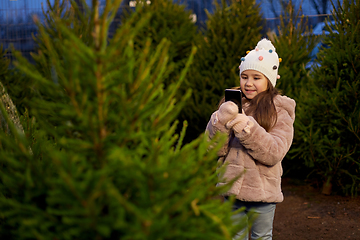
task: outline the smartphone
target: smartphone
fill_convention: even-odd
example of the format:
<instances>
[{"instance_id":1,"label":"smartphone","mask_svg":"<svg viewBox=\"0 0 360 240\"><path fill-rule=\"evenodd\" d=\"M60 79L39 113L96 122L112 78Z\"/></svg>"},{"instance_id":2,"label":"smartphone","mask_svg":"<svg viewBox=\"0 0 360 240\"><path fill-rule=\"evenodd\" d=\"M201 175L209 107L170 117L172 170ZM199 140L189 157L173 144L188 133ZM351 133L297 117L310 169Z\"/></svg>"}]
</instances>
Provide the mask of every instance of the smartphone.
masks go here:
<instances>
[{"instance_id":1,"label":"smartphone","mask_svg":"<svg viewBox=\"0 0 360 240\"><path fill-rule=\"evenodd\" d=\"M239 111L239 113L242 113L242 94L241 90L237 89L225 89L225 101L232 101L236 104L237 104Z\"/></svg>"}]
</instances>

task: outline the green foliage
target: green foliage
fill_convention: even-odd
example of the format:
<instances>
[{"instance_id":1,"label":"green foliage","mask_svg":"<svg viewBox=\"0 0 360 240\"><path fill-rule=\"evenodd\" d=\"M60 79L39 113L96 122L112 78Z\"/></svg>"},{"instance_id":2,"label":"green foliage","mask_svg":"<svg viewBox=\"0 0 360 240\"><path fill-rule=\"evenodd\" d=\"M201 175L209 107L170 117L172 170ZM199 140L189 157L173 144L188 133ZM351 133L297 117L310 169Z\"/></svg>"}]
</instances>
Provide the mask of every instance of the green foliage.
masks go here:
<instances>
[{"instance_id":1,"label":"green foliage","mask_svg":"<svg viewBox=\"0 0 360 240\"><path fill-rule=\"evenodd\" d=\"M11 137L11 131L16 129L23 132L21 124L19 118L17 110L6 89L3 84L9 77L11 71L12 70L8 69L10 62L5 56L5 52L1 44L0 49L0 103L3 107L1 108L0 115L0 131L3 131L7 136ZM14 129L11 129L12 125L7 124L9 120L15 125Z\"/></svg>"},{"instance_id":2,"label":"green foliage","mask_svg":"<svg viewBox=\"0 0 360 240\"><path fill-rule=\"evenodd\" d=\"M230 201L223 204L213 198L225 189L215 187L217 179L216 154L220 147L208 148L211 144L204 135L188 144L182 146L186 125L180 136L175 133L176 125L175 120L189 95L185 94L182 99L174 98L185 77L195 51L194 47L176 82L164 85L164 81L174 70L174 64L169 54L171 43L165 39L155 46L147 39L142 49L137 48L135 40L140 32L149 27L151 14L145 14L140 18L136 15L118 29L112 39L108 39L108 29L120 2L107 3L101 15L95 3L89 13L63 17L55 11L48 11L51 27L39 24L39 40L43 43L35 57L36 65L31 64L17 52L16 67L34 83L35 94L28 104L29 116L26 111L23 116L24 136L13 129L14 138L9 138L0 131L0 239L211 239L230 239L239 226L232 226ZM92 40L88 40L68 23L90 16L87 22L92 33ZM223 144L225 138L215 139Z\"/></svg>"},{"instance_id":3,"label":"green foliage","mask_svg":"<svg viewBox=\"0 0 360 240\"><path fill-rule=\"evenodd\" d=\"M50 59L50 55L57 55L56 60L63 61L63 46L62 48L63 41L69 41L68 36L63 33L58 27L55 19L60 17L63 19L64 27L68 28L71 32L85 44L89 45L93 44L92 27L94 26L93 19L90 15L91 13L86 4L81 4L86 10L82 13L79 9L76 3L72 1L66 0L65 1L55 0L53 4L51 4L50 0L47 0L48 11L42 11L45 18L44 25L48 26L42 31L46 31L46 35L42 34L38 35L34 39L38 46L37 54L30 54L34 59L37 70L41 72L43 76L54 81L58 81L55 71L54 63ZM35 23L39 24L39 19L35 16L34 19Z\"/></svg>"},{"instance_id":4,"label":"green foliage","mask_svg":"<svg viewBox=\"0 0 360 240\"><path fill-rule=\"evenodd\" d=\"M1 43L0 48L0 78L1 80L6 77L6 76L8 72L9 62L10 62L9 60L5 58L5 53L7 52L3 49L3 45Z\"/></svg>"},{"instance_id":5,"label":"green foliage","mask_svg":"<svg viewBox=\"0 0 360 240\"><path fill-rule=\"evenodd\" d=\"M151 45L156 46L165 38L172 43L169 49L169 61L174 61L171 66L173 70L164 80L164 84L167 85L171 83L178 82L181 70L183 69L194 45L201 49L198 43L201 36L198 32L198 28L191 20L191 12L185 10L185 6L182 4L178 4L173 1L167 0L159 0L151 1L151 4L147 4L146 1L140 1L137 1L136 15L135 18L140 18L144 15L151 13L148 26L140 31L134 40L136 46L140 51L147 42L147 39L151 38ZM193 73L188 73L189 77L181 84L176 94L176 98L180 99L187 91L193 89L193 82L201 79L192 80L191 75ZM189 133L193 134L192 127L194 124L192 118L187 115L181 114L180 121L188 120L190 124L188 133L185 138L185 142L189 142ZM127 22L129 18L133 18L133 11L129 10L122 19L122 22ZM191 139L192 140L196 138L204 131L197 131ZM191 104L192 99L188 99L188 104ZM190 114L194 117L194 112ZM180 127L177 132L181 131Z\"/></svg>"},{"instance_id":6,"label":"green foliage","mask_svg":"<svg viewBox=\"0 0 360 240\"><path fill-rule=\"evenodd\" d=\"M253 49L260 38L262 19L259 6L253 1L246 0L236 1L230 1L222 0L220 6L215 0L215 11L212 15L208 14L208 20L203 33L204 37L199 40L198 46L198 51L190 70L189 77L190 86L193 90L191 100L182 113L181 118L190 120L189 131L192 135L190 137L194 138L204 131L207 123L212 112L217 109L217 105L224 94L224 89L239 86L239 66L241 57L245 55L247 50Z\"/></svg>"},{"instance_id":7,"label":"green foliage","mask_svg":"<svg viewBox=\"0 0 360 240\"><path fill-rule=\"evenodd\" d=\"M64 38L63 34L59 31L55 25L56 24L52 16L55 15L63 18L65 25L72 30L73 33L80 38L85 43L90 44L93 38L91 36L91 29L92 23L87 24L87 19L92 19L87 16L80 13L76 4L73 2L70 9L69 5L70 1L65 1L55 0L52 5L49 0L47 0L48 9L46 13L43 9L46 27L46 31L49 36L49 39L42 39L41 35L36 36L36 38L33 36L35 42L38 47L35 50L38 54L31 53L38 71L42 72L44 77L55 80L54 69L53 63L49 59L50 51L55 51L58 56L58 60L62 59L63 52L59 52L59 46ZM27 105L29 101L28 100L32 98L38 89L34 85L33 79L27 78L17 69L11 68L1 81L7 90L13 101L20 113L24 113L29 106ZM35 14L33 19L37 24L39 20ZM50 48L49 44L54 46ZM89 11L84 12L89 14ZM12 51L16 51L13 48ZM84 6L87 7L86 3Z\"/></svg>"},{"instance_id":8,"label":"green foliage","mask_svg":"<svg viewBox=\"0 0 360 240\"><path fill-rule=\"evenodd\" d=\"M309 31L307 24L307 19L302 15L301 17L302 12L301 8L295 13L293 4L291 0L290 2L283 6L283 11L280 17L280 24L278 27L278 36L273 33L268 33L269 39L271 39L275 46L278 54L282 61L280 64L279 73L281 77L277 82L276 87L280 89L282 93L296 100L298 100L301 88L307 81L308 70L304 67L310 60L309 52L311 52L317 43L317 37L313 35L311 30Z\"/></svg>"},{"instance_id":9,"label":"green foliage","mask_svg":"<svg viewBox=\"0 0 360 240\"><path fill-rule=\"evenodd\" d=\"M26 104L27 100L32 98L33 94L32 81L27 78L16 69L12 67L6 68L6 64L2 63L6 71L3 71L0 80L7 93L11 98L12 101L20 114L25 112L27 106ZM9 61L6 62L9 64Z\"/></svg>"},{"instance_id":10,"label":"green foliage","mask_svg":"<svg viewBox=\"0 0 360 240\"><path fill-rule=\"evenodd\" d=\"M280 24L278 28L279 35L275 35L275 33L269 32L268 35L269 39L273 42L279 56L282 59L278 74L282 77L277 80L276 87L285 95L294 99L297 103L297 108L301 107L302 103L302 99L300 95L301 91L305 88L309 75L309 70L304 67L310 60L309 53L313 50L318 40L316 36L312 35L312 30L307 28L307 19L302 15L301 8L295 13L293 4L290 0L289 4L283 4L283 10L280 16ZM296 158L296 153L293 153L293 149L298 149L299 145L302 141L298 134L296 122L300 119L296 117L295 122L295 131L293 143L291 150L286 156L283 162L283 166L285 171L285 175L292 177L305 178L307 174L307 170L303 163Z\"/></svg>"},{"instance_id":11,"label":"green foliage","mask_svg":"<svg viewBox=\"0 0 360 240\"><path fill-rule=\"evenodd\" d=\"M297 149L298 156L306 162L307 166L313 169L314 176L322 179L325 189L334 185L336 190L340 190L345 194L358 195L360 188L360 115L359 93L360 89L360 23L360 0L355 1L344 1L342 5L334 11L333 15L335 22L334 31L328 26L330 34L324 37L324 43L329 47L321 49L318 55L318 62L320 66L316 68L311 76L311 80L301 95L302 100L297 109L298 126L298 133L302 140Z\"/></svg>"},{"instance_id":12,"label":"green foliage","mask_svg":"<svg viewBox=\"0 0 360 240\"><path fill-rule=\"evenodd\" d=\"M192 22L191 17L192 12L185 9L185 4L178 4L170 0L157 0L151 1L151 4L146 3L146 1L138 0L137 5L136 12L131 10L125 11L122 21L123 24L131 19L135 24L137 20L133 21L132 18L139 19L146 15L151 14L148 25L144 28L135 36L134 41L137 50L143 49L150 38L152 47L157 46L165 37L171 44L168 51L169 62L172 62L173 72L165 78L164 83L167 84L173 83L178 81L181 71L184 67L191 53L194 44L199 36L198 34L196 25ZM180 90L177 94L177 97L181 98L189 88L180 86Z\"/></svg>"}]
</instances>

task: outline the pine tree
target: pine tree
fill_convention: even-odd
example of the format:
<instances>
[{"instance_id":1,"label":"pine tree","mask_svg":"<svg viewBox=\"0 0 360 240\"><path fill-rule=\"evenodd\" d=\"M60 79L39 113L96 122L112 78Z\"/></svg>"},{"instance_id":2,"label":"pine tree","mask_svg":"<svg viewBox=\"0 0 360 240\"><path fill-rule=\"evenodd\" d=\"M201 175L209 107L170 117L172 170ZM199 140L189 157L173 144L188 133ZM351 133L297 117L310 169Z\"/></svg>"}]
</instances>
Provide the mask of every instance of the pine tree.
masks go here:
<instances>
[{"instance_id":1,"label":"pine tree","mask_svg":"<svg viewBox=\"0 0 360 240\"><path fill-rule=\"evenodd\" d=\"M122 24L133 18L139 19L146 15L151 14L147 27L142 29L134 39L137 48L142 49L147 44L149 38L152 46L157 46L165 38L171 42L168 53L169 59L172 63L173 72L163 80L167 85L178 81L181 71L184 67L190 55L195 42L199 35L197 32L197 27L191 19L192 12L189 10L185 10L185 5L176 3L176 1L166 0L154 0L150 1L140 0L137 3L136 11L129 9L124 13L121 19ZM180 86L180 87L176 97L180 98L185 94L188 89L185 85Z\"/></svg>"},{"instance_id":2,"label":"pine tree","mask_svg":"<svg viewBox=\"0 0 360 240\"><path fill-rule=\"evenodd\" d=\"M198 27L192 22L191 17L192 12L188 10L185 10L185 5L176 3L175 1L165 0L157 0L149 2L147 1L141 0L137 2L136 12L137 18L141 18L143 15L151 13L148 26L141 31L134 39L136 45L140 50L146 43L148 38L151 38L151 46L156 46L165 38L172 43L169 49L169 59L174 62L171 66L174 70L164 80L164 84L167 85L178 81L181 71L184 67L187 60L191 52L192 47L198 42L201 35L198 31ZM179 88L176 94L176 98L181 98L188 90L192 90L191 78L186 78ZM127 13L121 18L123 23L133 16L134 10L128 9ZM183 118L179 118L181 122L185 120L190 120L190 127L187 136L191 133L193 133L191 127L193 124L191 120L187 115ZM196 135L193 139L197 138L200 133L196 131ZM181 132L181 127L179 127L177 132ZM187 137L186 138L185 142L189 142ZM191 98L186 101L191 101Z\"/></svg>"},{"instance_id":3,"label":"pine tree","mask_svg":"<svg viewBox=\"0 0 360 240\"><path fill-rule=\"evenodd\" d=\"M307 27L308 23L302 12L301 6L298 11L295 11L293 2L290 1L283 5L283 10L280 16L280 24L278 27L278 34L276 35L270 32L268 34L269 38L273 42L279 56L282 60L280 64L279 72L280 78L277 82L276 87L280 89L282 93L297 100L298 97L302 88L307 81L308 74L309 70L304 68L310 60L310 53L314 48L319 40L317 36L312 35L312 30Z\"/></svg>"},{"instance_id":4,"label":"pine tree","mask_svg":"<svg viewBox=\"0 0 360 240\"><path fill-rule=\"evenodd\" d=\"M360 0L354 1L344 1L341 5L338 1L339 8L334 10L333 17L336 24L327 23L327 27L330 34L324 37L324 43L327 47L322 48L317 55L319 67L315 68L308 86L303 91L297 108L298 132L302 140L296 150L300 159L304 160L309 168L313 170L313 178L319 179L323 184L323 193L330 194L332 188L345 194L358 195L360 188L360 180L359 176L360 170L360 107L359 103L360 71Z\"/></svg>"},{"instance_id":5,"label":"pine tree","mask_svg":"<svg viewBox=\"0 0 360 240\"><path fill-rule=\"evenodd\" d=\"M194 138L203 132L211 114L215 110L226 88L231 88L239 85L239 66L241 57L246 56L246 51L254 48L260 39L263 20L261 16L259 6L253 1L246 0L236 1L229 1L223 0L220 4L215 1L215 10L213 14L208 14L208 20L206 23L206 29L203 30L203 38L199 39L198 50L190 70L189 77L190 86L193 90L191 100L180 116L190 122L189 131L192 135L188 138Z\"/></svg>"},{"instance_id":6,"label":"pine tree","mask_svg":"<svg viewBox=\"0 0 360 240\"><path fill-rule=\"evenodd\" d=\"M53 46L52 51L56 51L60 49L57 45L61 44L63 37L59 31L58 31L54 21L47 12L50 12L58 16L62 16L67 26L71 26L72 32L79 37L85 42L89 44L92 40L91 33L91 24L86 23L89 16L83 15L89 13L88 9L84 14L80 15L78 6L75 4L70 4L70 1L62 1L56 0L55 2L47 0L48 11L43 10L44 22L48 27L46 29L47 33L51 36ZM24 113L29 106L27 105L29 101L34 95L34 89L33 87L34 83L32 79L24 77L24 75L15 68L9 68L7 73L2 80L2 82L7 91L20 113ZM45 77L56 81L55 77L53 63L45 56L49 56L47 42L41 38L38 34L34 40L36 44L35 52L39 51L39 55L43 58L39 58L37 54L31 53L30 54L33 59L38 71L42 72ZM33 21L39 21L40 19L37 15L33 15ZM59 61L62 57L62 52L57 52ZM9 48L13 51L16 49Z\"/></svg>"},{"instance_id":7,"label":"pine tree","mask_svg":"<svg viewBox=\"0 0 360 240\"><path fill-rule=\"evenodd\" d=\"M283 94L294 99L297 103L297 108L301 103L301 98L300 94L303 90L307 91L307 84L310 70L305 68L306 64L310 61L310 53L313 49L319 40L317 36L312 35L312 29L307 28L307 19L303 16L301 7L296 13L292 1L291 1L283 6L283 10L280 16L280 24L278 28L279 35L269 32L268 34L269 38L273 42L279 56L282 60L280 64L279 73L280 77L277 81L276 86L281 92ZM296 149L298 144L302 142L301 137L298 136L298 132L296 128L298 119L297 117L295 120L295 131L293 143L291 150L286 156L283 162L284 173L293 178L305 178L308 173L302 161L300 161L296 158L297 152L293 153L292 149Z\"/></svg>"},{"instance_id":8,"label":"pine tree","mask_svg":"<svg viewBox=\"0 0 360 240\"><path fill-rule=\"evenodd\" d=\"M182 99L175 99L176 92L183 81L194 54L194 48L177 82L164 86L164 80L173 70L168 52L172 43L163 39L155 48L149 39L140 51L135 44L136 35L148 26L151 14L133 18L119 28L112 38L108 40L108 30L120 1L109 2L100 14L97 0L93 2L90 13L81 13L74 16L88 22L92 40L84 38L71 23L77 20L69 16L65 17L52 11L47 12L53 23L50 28L39 23L39 40L43 43L34 58L37 64L33 65L16 52L16 67L34 82L35 95L27 103L29 115L23 114L23 124L26 134L22 136L13 130L14 138L9 138L0 131L0 238L5 239L180 239L229 239L242 225L233 226L231 219L231 202L222 203L213 198L225 189L214 187L217 179L216 153L221 144L211 147L205 135L183 146L184 130L180 136L175 133L177 115L181 109L188 94ZM225 138L218 138L219 143L224 143Z\"/></svg>"}]
</instances>

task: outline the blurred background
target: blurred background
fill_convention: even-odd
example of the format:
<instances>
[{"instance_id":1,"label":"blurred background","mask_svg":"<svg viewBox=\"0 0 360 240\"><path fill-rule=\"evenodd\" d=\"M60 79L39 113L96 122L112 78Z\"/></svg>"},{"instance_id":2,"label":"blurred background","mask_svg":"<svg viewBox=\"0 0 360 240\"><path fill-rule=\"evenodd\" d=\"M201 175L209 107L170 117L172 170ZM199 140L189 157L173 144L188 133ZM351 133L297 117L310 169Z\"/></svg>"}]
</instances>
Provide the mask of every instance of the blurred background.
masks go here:
<instances>
[{"instance_id":1,"label":"blurred background","mask_svg":"<svg viewBox=\"0 0 360 240\"><path fill-rule=\"evenodd\" d=\"M36 26L33 21L33 15L37 15L41 20L43 17L43 11L47 11L47 0L0 0L0 44L2 44L4 49L8 49L11 43L14 45L15 49L20 50L24 56L30 59L30 52L34 50L35 46L32 36L32 34L36 35L37 31ZM295 11L301 11L304 16L308 17L308 23L309 27L318 29L325 26L323 23L326 17L331 17L331 13L333 6L330 0L293 0ZM283 9L280 7L290 1L278 0L255 0L260 7L262 16L265 20L263 30L266 31L276 31L277 27L280 23L280 16ZM206 11L212 14L215 8L212 0L181 0L173 2L185 5L187 10L193 11L192 20L199 26L204 26L207 19ZM114 22L120 22L120 18L122 13L122 9L127 6L136 7L136 1L128 0L124 0L119 9L118 14ZM5 56L12 59L12 54L9 50ZM314 31L314 34L321 34L323 31ZM105 1L101 0L101 6L104 6ZM50 4L54 4L54 0L49 0ZM87 4L91 5L91 1L87 0ZM338 3L334 2L335 8Z\"/></svg>"}]
</instances>

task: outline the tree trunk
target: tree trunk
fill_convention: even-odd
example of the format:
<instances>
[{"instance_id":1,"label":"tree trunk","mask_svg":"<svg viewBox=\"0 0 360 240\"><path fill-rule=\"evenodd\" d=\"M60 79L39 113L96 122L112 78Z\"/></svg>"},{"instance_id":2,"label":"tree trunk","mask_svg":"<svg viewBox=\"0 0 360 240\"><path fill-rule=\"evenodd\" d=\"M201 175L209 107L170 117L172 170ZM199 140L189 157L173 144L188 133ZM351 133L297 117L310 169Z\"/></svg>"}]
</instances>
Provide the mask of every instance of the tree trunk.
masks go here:
<instances>
[{"instance_id":1,"label":"tree trunk","mask_svg":"<svg viewBox=\"0 0 360 240\"><path fill-rule=\"evenodd\" d=\"M332 192L332 181L331 183L332 177L328 177L326 181L324 182L322 190L322 194L326 195L330 195Z\"/></svg>"},{"instance_id":2,"label":"tree trunk","mask_svg":"<svg viewBox=\"0 0 360 240\"><path fill-rule=\"evenodd\" d=\"M0 89L1 101L6 111L9 118L20 132L24 133L24 131L19 118L16 108L11 99L7 93L3 85L0 82ZM6 133L10 135L11 135L11 133L10 128L6 119L0 111L0 129L1 129Z\"/></svg>"}]
</instances>

